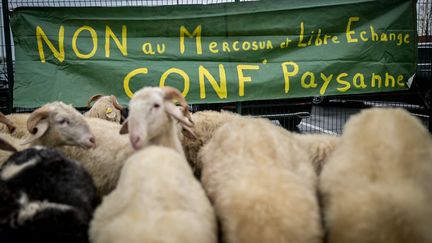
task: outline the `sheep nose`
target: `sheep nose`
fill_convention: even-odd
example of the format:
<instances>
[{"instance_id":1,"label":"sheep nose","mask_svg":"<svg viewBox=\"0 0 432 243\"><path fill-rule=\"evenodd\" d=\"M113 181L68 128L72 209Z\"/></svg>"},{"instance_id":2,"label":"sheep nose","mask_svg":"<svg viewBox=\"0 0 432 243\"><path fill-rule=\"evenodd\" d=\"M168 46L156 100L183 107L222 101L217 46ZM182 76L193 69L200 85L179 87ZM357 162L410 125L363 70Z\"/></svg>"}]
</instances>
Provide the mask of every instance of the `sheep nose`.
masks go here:
<instances>
[{"instance_id":1,"label":"sheep nose","mask_svg":"<svg viewBox=\"0 0 432 243\"><path fill-rule=\"evenodd\" d=\"M138 136L131 136L131 142L134 149L139 149L139 147L140 137Z\"/></svg>"},{"instance_id":2,"label":"sheep nose","mask_svg":"<svg viewBox=\"0 0 432 243\"><path fill-rule=\"evenodd\" d=\"M94 135L89 135L91 136L85 136L87 137L83 138L83 142L81 142L81 146L82 146L87 149L94 148L96 147L95 139Z\"/></svg>"},{"instance_id":3,"label":"sheep nose","mask_svg":"<svg viewBox=\"0 0 432 243\"><path fill-rule=\"evenodd\" d=\"M91 147L96 147L96 140L94 136L91 136L89 139L89 143L92 144L94 145Z\"/></svg>"}]
</instances>

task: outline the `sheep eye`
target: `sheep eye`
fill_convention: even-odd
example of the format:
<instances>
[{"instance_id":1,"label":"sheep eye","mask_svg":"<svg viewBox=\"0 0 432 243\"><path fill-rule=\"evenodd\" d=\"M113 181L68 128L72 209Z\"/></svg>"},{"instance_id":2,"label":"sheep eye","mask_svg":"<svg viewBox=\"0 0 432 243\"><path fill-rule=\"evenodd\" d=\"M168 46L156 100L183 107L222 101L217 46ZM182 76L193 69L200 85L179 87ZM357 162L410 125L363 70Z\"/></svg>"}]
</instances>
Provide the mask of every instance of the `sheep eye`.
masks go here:
<instances>
[{"instance_id":1,"label":"sheep eye","mask_svg":"<svg viewBox=\"0 0 432 243\"><path fill-rule=\"evenodd\" d=\"M155 108L159 108L160 106L160 104L156 103L152 106Z\"/></svg>"},{"instance_id":2,"label":"sheep eye","mask_svg":"<svg viewBox=\"0 0 432 243\"><path fill-rule=\"evenodd\" d=\"M69 120L65 119L67 118L63 118L61 119L57 122L61 125L69 124Z\"/></svg>"}]
</instances>

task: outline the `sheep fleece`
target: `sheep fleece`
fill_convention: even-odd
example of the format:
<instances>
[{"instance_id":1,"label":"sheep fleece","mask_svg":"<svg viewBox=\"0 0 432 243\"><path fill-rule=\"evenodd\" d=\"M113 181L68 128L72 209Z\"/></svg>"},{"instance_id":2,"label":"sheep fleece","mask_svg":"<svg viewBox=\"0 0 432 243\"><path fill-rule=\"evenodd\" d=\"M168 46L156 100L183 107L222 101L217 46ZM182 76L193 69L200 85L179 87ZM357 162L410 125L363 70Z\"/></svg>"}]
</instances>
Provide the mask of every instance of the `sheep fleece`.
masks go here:
<instances>
[{"instance_id":1,"label":"sheep fleece","mask_svg":"<svg viewBox=\"0 0 432 243\"><path fill-rule=\"evenodd\" d=\"M6 116L16 127L15 131L11 134L13 137L18 138L26 138L30 136L30 134L27 130L27 120L30 115L30 113L13 113ZM5 133L9 133L9 132L6 125L0 123L0 132Z\"/></svg>"},{"instance_id":2,"label":"sheep fleece","mask_svg":"<svg viewBox=\"0 0 432 243\"><path fill-rule=\"evenodd\" d=\"M349 120L345 127L341 142L327 162L322 173L320 189L323 199L324 211L328 243L423 243L432 242L432 142L431 136L418 120L402 109L371 109L363 111Z\"/></svg>"},{"instance_id":3,"label":"sheep fleece","mask_svg":"<svg viewBox=\"0 0 432 243\"><path fill-rule=\"evenodd\" d=\"M215 130L227 122L240 117L240 116L234 113L229 112L225 111L220 112L214 111L201 111L193 114L192 119L194 123L192 130L197 138L186 136L180 136L185 155L198 179L201 175L202 166L200 162L197 158L199 150L201 149L203 145L207 143L209 139L213 136Z\"/></svg>"},{"instance_id":4,"label":"sheep fleece","mask_svg":"<svg viewBox=\"0 0 432 243\"><path fill-rule=\"evenodd\" d=\"M94 218L91 224L90 235L93 243L153 242L164 243L216 243L216 222L213 210L199 182L194 178L191 170L184 157L174 150L159 146L151 146L132 155L126 162L122 170L117 188L110 194L104 198L102 205L96 210Z\"/></svg>"},{"instance_id":5,"label":"sheep fleece","mask_svg":"<svg viewBox=\"0 0 432 243\"><path fill-rule=\"evenodd\" d=\"M316 192L316 175L306 153L293 138L292 134L264 119L244 118L228 122L219 128L212 139L200 150L199 157L203 164L202 182L207 193L214 205L221 227L223 242L228 243L261 243L265 242L292 243L317 243L321 241L322 236Z\"/></svg>"},{"instance_id":6,"label":"sheep fleece","mask_svg":"<svg viewBox=\"0 0 432 243\"><path fill-rule=\"evenodd\" d=\"M96 138L97 147L89 150L73 146L66 146L59 148L66 156L78 161L88 170L92 177L96 186L98 194L102 196L107 194L115 188L122 167L124 162L134 151L130 145L128 136L118 134L121 125L98 118L85 118Z\"/></svg>"}]
</instances>

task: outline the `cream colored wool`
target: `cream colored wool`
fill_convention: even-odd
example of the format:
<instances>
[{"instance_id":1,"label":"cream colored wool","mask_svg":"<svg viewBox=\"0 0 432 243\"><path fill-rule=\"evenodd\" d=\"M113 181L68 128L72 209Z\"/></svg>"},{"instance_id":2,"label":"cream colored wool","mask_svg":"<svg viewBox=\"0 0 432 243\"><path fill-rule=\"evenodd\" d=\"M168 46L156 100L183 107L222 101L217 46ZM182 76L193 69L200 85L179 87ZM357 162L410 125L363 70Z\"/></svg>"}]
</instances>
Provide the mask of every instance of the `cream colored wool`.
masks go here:
<instances>
[{"instance_id":1,"label":"cream colored wool","mask_svg":"<svg viewBox=\"0 0 432 243\"><path fill-rule=\"evenodd\" d=\"M330 157L322 171L320 189L323 199L325 222L329 243L426 243L432 242L432 141L431 136L419 120L411 116L407 111L400 109L381 109L376 108L363 111L359 114L352 117L347 123L340 143Z\"/></svg>"},{"instance_id":2,"label":"cream colored wool","mask_svg":"<svg viewBox=\"0 0 432 243\"><path fill-rule=\"evenodd\" d=\"M90 110L84 113L84 117L89 117L98 118L114 122L118 124L120 124L121 118L121 111L114 106L113 103L111 96L103 96L97 100L93 105Z\"/></svg>"},{"instance_id":3,"label":"cream colored wool","mask_svg":"<svg viewBox=\"0 0 432 243\"><path fill-rule=\"evenodd\" d=\"M340 138L339 136L323 134L294 134L294 136L298 141L300 146L306 150L311 160L316 173L320 174L324 166L327 159L331 154L340 142Z\"/></svg>"},{"instance_id":4,"label":"cream colored wool","mask_svg":"<svg viewBox=\"0 0 432 243\"><path fill-rule=\"evenodd\" d=\"M197 137L195 138L187 135L181 136L181 142L187 159L191 165L195 175L199 178L201 173L202 167L201 163L197 157L199 151L202 147L213 135L217 128L218 128L227 122L242 116L230 112L224 111L220 112L214 111L201 111L199 112L193 113L192 118L195 126L191 129Z\"/></svg>"},{"instance_id":5,"label":"cream colored wool","mask_svg":"<svg viewBox=\"0 0 432 243\"><path fill-rule=\"evenodd\" d=\"M280 127L275 126L269 120L252 118L243 118L228 122L215 131L213 136L199 153L199 158L202 162L202 183L215 208L216 214L219 220L224 243L252 243L275 242L282 243L287 242L316 243L321 242L322 234L316 190L316 175L309 157L296 140L292 134Z\"/></svg>"},{"instance_id":6,"label":"cream colored wool","mask_svg":"<svg viewBox=\"0 0 432 243\"><path fill-rule=\"evenodd\" d=\"M216 222L213 210L199 182L193 177L192 172L184 157L172 149L159 146L150 146L136 153L128 158L122 170L118 186L112 193L105 197L102 204L96 211L90 229L90 238L93 243L135 243L147 242L170 243L217 243Z\"/></svg>"},{"instance_id":7,"label":"cream colored wool","mask_svg":"<svg viewBox=\"0 0 432 243\"><path fill-rule=\"evenodd\" d=\"M124 162L134 151L130 145L128 135L119 135L120 125L112 122L97 118L85 118L89 126L96 139L96 148L89 150L74 146L67 146L59 148L66 156L80 162L83 166L91 175L94 181L98 194L102 196L108 194L115 188Z\"/></svg>"},{"instance_id":8,"label":"cream colored wool","mask_svg":"<svg viewBox=\"0 0 432 243\"><path fill-rule=\"evenodd\" d=\"M25 149L27 147L21 145L22 141L23 140L17 139L19 138L14 137L9 134L1 133L0 131L0 140L2 140L8 143L17 149L18 151L21 150ZM8 151L0 149L0 166L14 153L9 151Z\"/></svg>"},{"instance_id":9,"label":"cream colored wool","mask_svg":"<svg viewBox=\"0 0 432 243\"><path fill-rule=\"evenodd\" d=\"M27 129L27 120L30 115L30 113L11 113L13 114L6 115L6 118L10 120L14 125L16 127L15 131L10 134L14 137L20 139L22 138L26 138L30 136L30 134ZM0 133L9 133L7 126L1 123L0 124Z\"/></svg>"}]
</instances>

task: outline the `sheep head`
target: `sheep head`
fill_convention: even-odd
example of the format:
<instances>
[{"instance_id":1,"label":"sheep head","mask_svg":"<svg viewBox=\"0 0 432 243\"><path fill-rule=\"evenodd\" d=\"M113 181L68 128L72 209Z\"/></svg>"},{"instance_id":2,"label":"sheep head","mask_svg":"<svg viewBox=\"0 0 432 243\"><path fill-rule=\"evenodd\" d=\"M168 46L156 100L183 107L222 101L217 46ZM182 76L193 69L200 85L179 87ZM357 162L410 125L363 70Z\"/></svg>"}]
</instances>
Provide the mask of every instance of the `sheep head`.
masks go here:
<instances>
[{"instance_id":1,"label":"sheep head","mask_svg":"<svg viewBox=\"0 0 432 243\"><path fill-rule=\"evenodd\" d=\"M90 129L83 115L80 113L70 105L66 105L61 102L54 102L45 105L31 113L27 122L27 129L32 136L23 143L25 144L35 142L50 147L69 145L82 147L87 149L95 147L95 138Z\"/></svg>"},{"instance_id":2,"label":"sheep head","mask_svg":"<svg viewBox=\"0 0 432 243\"><path fill-rule=\"evenodd\" d=\"M99 94L93 96L88 100L87 105L88 108L92 107L85 115L89 117L95 117L119 123L122 117L120 112L125 109L118 102L116 96L112 95L108 96L104 96ZM91 106L91 102L95 102L93 106Z\"/></svg>"},{"instance_id":3,"label":"sheep head","mask_svg":"<svg viewBox=\"0 0 432 243\"><path fill-rule=\"evenodd\" d=\"M14 132L16 128L12 122L2 113L0 111L0 122L6 125L10 133Z\"/></svg>"},{"instance_id":4,"label":"sheep head","mask_svg":"<svg viewBox=\"0 0 432 243\"><path fill-rule=\"evenodd\" d=\"M132 145L135 149L139 149L145 147L149 141L165 133L172 128L173 124L172 119L178 120L183 128L192 132L190 129L193 125L186 101L179 91L177 89L170 87L159 88L153 87L145 87L135 93L129 104L129 118L124 122L120 131L120 134L130 133L129 137ZM173 104L173 99L177 99L180 104L180 108Z\"/></svg>"}]
</instances>

